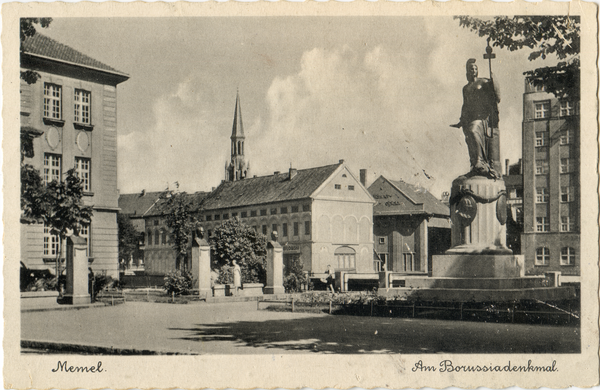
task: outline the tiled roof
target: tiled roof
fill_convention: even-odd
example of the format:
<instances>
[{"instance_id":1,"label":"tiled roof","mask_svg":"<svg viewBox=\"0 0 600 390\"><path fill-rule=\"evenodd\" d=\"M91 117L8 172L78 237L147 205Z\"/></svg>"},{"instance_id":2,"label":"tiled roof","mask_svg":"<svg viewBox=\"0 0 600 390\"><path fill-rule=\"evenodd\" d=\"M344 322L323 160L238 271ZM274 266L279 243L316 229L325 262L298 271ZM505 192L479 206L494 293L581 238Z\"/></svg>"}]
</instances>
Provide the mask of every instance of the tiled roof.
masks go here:
<instances>
[{"instance_id":1,"label":"tiled roof","mask_svg":"<svg viewBox=\"0 0 600 390\"><path fill-rule=\"evenodd\" d=\"M205 210L239 207L285 201L304 199L310 197L338 168L342 164L335 164L326 166L301 170L297 170L296 175L289 179L289 172L231 182L224 182L205 199L203 206Z\"/></svg>"},{"instance_id":2,"label":"tiled roof","mask_svg":"<svg viewBox=\"0 0 600 390\"><path fill-rule=\"evenodd\" d=\"M418 205L422 205L421 212L428 214L443 216L450 216L450 211L448 206L425 189L402 181L395 181L382 177L386 181L407 197ZM397 214L406 214L400 205L394 210L386 211L387 215L391 211ZM377 205L374 209L374 214L378 215ZM408 210L408 214L414 214L414 210Z\"/></svg>"},{"instance_id":3,"label":"tiled roof","mask_svg":"<svg viewBox=\"0 0 600 390\"><path fill-rule=\"evenodd\" d=\"M186 193L185 196L186 201L190 206L190 212L194 213L200 210L202 206L203 200L210 194L207 192L197 192L193 193ZM146 216L157 216L164 215L168 210L166 203L167 203L167 198L160 198L156 203L146 214Z\"/></svg>"},{"instance_id":4,"label":"tiled roof","mask_svg":"<svg viewBox=\"0 0 600 390\"><path fill-rule=\"evenodd\" d=\"M55 40L38 33L37 32L34 36L26 38L23 42L23 51L29 54L42 56L61 61L77 64L82 66L94 68L117 74L126 76L124 73L117 70L78 51Z\"/></svg>"},{"instance_id":5,"label":"tiled roof","mask_svg":"<svg viewBox=\"0 0 600 390\"><path fill-rule=\"evenodd\" d=\"M141 192L143 193L125 194L120 194L118 201L118 205L121 210L121 213L132 216L143 216L155 203L163 192Z\"/></svg>"}]
</instances>

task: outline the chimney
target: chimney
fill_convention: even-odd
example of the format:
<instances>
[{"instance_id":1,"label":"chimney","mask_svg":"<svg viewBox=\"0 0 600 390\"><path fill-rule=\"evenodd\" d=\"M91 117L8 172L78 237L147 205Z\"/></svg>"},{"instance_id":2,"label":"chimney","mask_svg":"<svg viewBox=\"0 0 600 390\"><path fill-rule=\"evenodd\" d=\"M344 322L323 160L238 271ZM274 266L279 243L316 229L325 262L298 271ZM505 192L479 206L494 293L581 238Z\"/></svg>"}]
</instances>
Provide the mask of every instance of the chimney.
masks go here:
<instances>
[{"instance_id":1,"label":"chimney","mask_svg":"<svg viewBox=\"0 0 600 390\"><path fill-rule=\"evenodd\" d=\"M274 175L279 175L280 173L280 171L276 171L275 170Z\"/></svg>"},{"instance_id":2,"label":"chimney","mask_svg":"<svg viewBox=\"0 0 600 390\"><path fill-rule=\"evenodd\" d=\"M141 192L141 195L139 196L143 196L141 197L145 196L145 190L144 188Z\"/></svg>"},{"instance_id":3,"label":"chimney","mask_svg":"<svg viewBox=\"0 0 600 390\"><path fill-rule=\"evenodd\" d=\"M505 159L505 175L509 175L510 160L509 159Z\"/></svg>"},{"instance_id":4,"label":"chimney","mask_svg":"<svg viewBox=\"0 0 600 390\"><path fill-rule=\"evenodd\" d=\"M344 163L344 159L340 159L339 162L339 164L343 164Z\"/></svg>"},{"instance_id":5,"label":"chimney","mask_svg":"<svg viewBox=\"0 0 600 390\"><path fill-rule=\"evenodd\" d=\"M360 181L363 186L366 187L366 182L367 170L365 169L360 169Z\"/></svg>"},{"instance_id":6,"label":"chimney","mask_svg":"<svg viewBox=\"0 0 600 390\"><path fill-rule=\"evenodd\" d=\"M297 169L290 167L289 172L289 180L292 180L297 174Z\"/></svg>"}]
</instances>

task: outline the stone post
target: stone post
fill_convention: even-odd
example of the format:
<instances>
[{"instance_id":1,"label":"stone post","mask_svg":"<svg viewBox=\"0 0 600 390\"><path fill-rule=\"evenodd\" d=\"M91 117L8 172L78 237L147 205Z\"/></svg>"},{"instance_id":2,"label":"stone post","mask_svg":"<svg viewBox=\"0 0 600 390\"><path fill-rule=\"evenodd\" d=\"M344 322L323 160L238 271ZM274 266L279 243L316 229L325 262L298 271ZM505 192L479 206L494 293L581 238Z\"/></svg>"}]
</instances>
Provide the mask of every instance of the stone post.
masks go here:
<instances>
[{"instance_id":1,"label":"stone post","mask_svg":"<svg viewBox=\"0 0 600 390\"><path fill-rule=\"evenodd\" d=\"M210 248L208 242L202 238L195 237L192 243L191 271L193 276L193 288L199 290L199 296L212 297L211 285Z\"/></svg>"},{"instance_id":2,"label":"stone post","mask_svg":"<svg viewBox=\"0 0 600 390\"><path fill-rule=\"evenodd\" d=\"M88 289L88 261L86 253L87 243L84 238L76 236L67 237L66 272L67 272L65 297L67 302L71 304L87 304L91 303L91 298Z\"/></svg>"},{"instance_id":3,"label":"stone post","mask_svg":"<svg viewBox=\"0 0 600 390\"><path fill-rule=\"evenodd\" d=\"M283 285L283 249L277 241L269 241L267 244L267 267L266 272L267 280L267 284L264 290L265 294L280 294L285 292Z\"/></svg>"}]
</instances>

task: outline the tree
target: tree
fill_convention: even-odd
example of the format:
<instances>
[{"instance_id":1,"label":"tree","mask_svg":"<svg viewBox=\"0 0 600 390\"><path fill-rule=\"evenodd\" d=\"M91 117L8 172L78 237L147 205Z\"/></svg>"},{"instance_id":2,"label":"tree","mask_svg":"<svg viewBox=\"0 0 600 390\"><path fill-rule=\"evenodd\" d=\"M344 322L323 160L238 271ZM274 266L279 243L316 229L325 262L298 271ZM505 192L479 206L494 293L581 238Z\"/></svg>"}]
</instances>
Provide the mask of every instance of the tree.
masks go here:
<instances>
[{"instance_id":1,"label":"tree","mask_svg":"<svg viewBox=\"0 0 600 390\"><path fill-rule=\"evenodd\" d=\"M47 207L46 189L39 171L29 164L21 164L21 202L20 206L22 211L21 218L21 223L29 224L43 222Z\"/></svg>"},{"instance_id":2,"label":"tree","mask_svg":"<svg viewBox=\"0 0 600 390\"><path fill-rule=\"evenodd\" d=\"M59 244L63 242L69 234L79 235L80 230L82 226L90 224L93 213L92 207L83 205L83 189L82 182L77 175L76 171L72 168L66 172L66 177L64 181L58 181L54 180L46 185L44 206L45 210L43 217L45 223L50 229L51 234L59 236ZM60 245L57 255L57 271L60 271L59 260L62 253L62 245Z\"/></svg>"},{"instance_id":3,"label":"tree","mask_svg":"<svg viewBox=\"0 0 600 390\"><path fill-rule=\"evenodd\" d=\"M544 86L546 91L552 93L558 98L563 98L567 96L578 101L580 97L580 18L576 16L516 16L512 17L502 16L495 17L491 20L484 20L468 16L456 16L461 26L479 34L480 37L487 37L489 43L495 47L506 48L511 51L526 49L531 50L528 59L532 61L539 58L545 59L551 55L555 56L559 61L556 66L538 68L524 73L533 81L535 86Z\"/></svg>"},{"instance_id":4,"label":"tree","mask_svg":"<svg viewBox=\"0 0 600 390\"><path fill-rule=\"evenodd\" d=\"M26 39L35 35L37 31L35 25L39 24L43 28L47 28L50 24L52 22L52 18L20 18L20 50L22 54L24 50L24 46L23 44ZM20 71L20 77L29 84L34 84L41 77L39 73L31 70Z\"/></svg>"},{"instance_id":5,"label":"tree","mask_svg":"<svg viewBox=\"0 0 600 390\"><path fill-rule=\"evenodd\" d=\"M188 250L191 244L192 233L197 228L198 224L196 220L191 217L191 209L190 198L186 192L170 191L166 191L162 196L162 204L160 207L166 218L166 224L170 229L170 238L172 246L176 253L176 268L179 269L185 268L187 261ZM178 189L178 182L176 184Z\"/></svg>"},{"instance_id":6,"label":"tree","mask_svg":"<svg viewBox=\"0 0 600 390\"><path fill-rule=\"evenodd\" d=\"M242 272L242 282L247 283L265 283L266 279L266 272L265 267L267 238L262 234L257 232L253 229L243 223L237 217L226 221L214 230L210 239L213 267L219 269L231 267L234 259L239 264Z\"/></svg>"},{"instance_id":7,"label":"tree","mask_svg":"<svg viewBox=\"0 0 600 390\"><path fill-rule=\"evenodd\" d=\"M138 245L139 243L140 233L136 230L128 216L120 213L117 214L118 234L118 243L119 259L123 259L127 262L132 256L136 254L139 248Z\"/></svg>"}]
</instances>

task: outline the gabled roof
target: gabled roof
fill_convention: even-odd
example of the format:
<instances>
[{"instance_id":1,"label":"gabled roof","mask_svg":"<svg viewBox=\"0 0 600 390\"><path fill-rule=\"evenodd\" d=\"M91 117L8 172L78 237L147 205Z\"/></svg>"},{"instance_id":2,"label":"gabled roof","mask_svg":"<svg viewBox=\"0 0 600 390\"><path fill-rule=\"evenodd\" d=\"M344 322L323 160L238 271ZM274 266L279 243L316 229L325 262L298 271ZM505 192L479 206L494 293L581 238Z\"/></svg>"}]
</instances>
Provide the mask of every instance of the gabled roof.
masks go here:
<instances>
[{"instance_id":1,"label":"gabled roof","mask_svg":"<svg viewBox=\"0 0 600 390\"><path fill-rule=\"evenodd\" d=\"M290 181L289 172L260 177L250 178L232 182L224 182L204 200L203 209L210 210L239 207L285 201L304 199L309 198L342 164L342 163L320 167L298 170Z\"/></svg>"},{"instance_id":2,"label":"gabled roof","mask_svg":"<svg viewBox=\"0 0 600 390\"><path fill-rule=\"evenodd\" d=\"M401 215L422 213L423 214L443 216L450 216L450 211L448 206L425 189L402 181L396 181L390 180L382 176L368 188L372 195L377 199L374 187L381 180L390 184L395 190L400 192L410 203L410 207L401 204L401 202L391 202L383 208L380 201L374 207L374 215Z\"/></svg>"},{"instance_id":3,"label":"gabled roof","mask_svg":"<svg viewBox=\"0 0 600 390\"><path fill-rule=\"evenodd\" d=\"M207 192L196 192L194 193L185 193L185 198L186 202L190 207L189 211L192 213L199 211L202 207L203 200L210 194ZM151 208L146 214L145 216L159 216L163 215L168 212L167 199L162 196ZM164 192L160 194L165 194Z\"/></svg>"},{"instance_id":4,"label":"gabled roof","mask_svg":"<svg viewBox=\"0 0 600 390\"><path fill-rule=\"evenodd\" d=\"M122 212L120 213L131 216L137 216L141 217L159 200L160 196L163 192L148 192L142 191L141 193L127 194L120 194L118 201L118 205Z\"/></svg>"},{"instance_id":5,"label":"gabled roof","mask_svg":"<svg viewBox=\"0 0 600 390\"><path fill-rule=\"evenodd\" d=\"M30 55L48 58L62 62L81 66L114 74L128 78L129 76L109 66L78 51L53 39L43 35L38 32L31 37L27 37L22 43L22 48L25 53Z\"/></svg>"}]
</instances>

